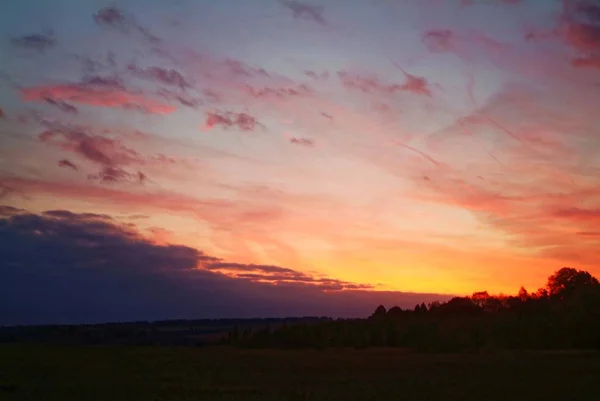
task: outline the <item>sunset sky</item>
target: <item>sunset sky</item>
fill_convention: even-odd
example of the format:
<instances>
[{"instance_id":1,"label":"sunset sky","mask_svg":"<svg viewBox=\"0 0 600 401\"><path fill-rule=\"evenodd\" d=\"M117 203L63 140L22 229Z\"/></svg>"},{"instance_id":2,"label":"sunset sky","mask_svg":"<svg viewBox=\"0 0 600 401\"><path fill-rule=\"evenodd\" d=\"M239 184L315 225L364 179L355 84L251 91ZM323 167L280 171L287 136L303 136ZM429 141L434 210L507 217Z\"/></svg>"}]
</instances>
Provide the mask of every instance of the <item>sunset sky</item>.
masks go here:
<instances>
[{"instance_id":1,"label":"sunset sky","mask_svg":"<svg viewBox=\"0 0 600 401\"><path fill-rule=\"evenodd\" d=\"M51 322L146 318L287 315L305 314L364 315L381 303L411 307L418 302L478 291L514 293L522 286L535 292L552 272L566 265L600 275L600 4L592 0L251 0L130 0L111 3L104 0L6 1L0 13L0 248L0 322Z\"/></svg>"}]
</instances>

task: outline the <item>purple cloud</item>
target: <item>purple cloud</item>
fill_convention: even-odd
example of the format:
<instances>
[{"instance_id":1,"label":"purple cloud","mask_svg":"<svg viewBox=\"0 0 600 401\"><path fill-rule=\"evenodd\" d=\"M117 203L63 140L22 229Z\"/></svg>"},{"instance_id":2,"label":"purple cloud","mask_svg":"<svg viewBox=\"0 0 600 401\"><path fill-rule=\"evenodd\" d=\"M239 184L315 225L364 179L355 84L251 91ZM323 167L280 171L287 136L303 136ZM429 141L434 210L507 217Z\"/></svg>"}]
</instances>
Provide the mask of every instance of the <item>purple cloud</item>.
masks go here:
<instances>
[{"instance_id":1,"label":"purple cloud","mask_svg":"<svg viewBox=\"0 0 600 401\"><path fill-rule=\"evenodd\" d=\"M171 86L176 86L183 90L193 87L184 76L178 71L171 69L167 69L155 66L146 68L141 68L131 63L127 68L129 72L130 72L138 77Z\"/></svg>"},{"instance_id":2,"label":"purple cloud","mask_svg":"<svg viewBox=\"0 0 600 401\"><path fill-rule=\"evenodd\" d=\"M77 166L72 162L66 159L62 159L56 164L60 167L69 168L76 171L78 170Z\"/></svg>"},{"instance_id":3,"label":"purple cloud","mask_svg":"<svg viewBox=\"0 0 600 401\"><path fill-rule=\"evenodd\" d=\"M205 122L205 129L209 130L216 126L222 126L226 128L236 127L243 131L254 131L257 126L261 125L256 119L256 118L246 113L227 112L223 113L219 112L208 112Z\"/></svg>"},{"instance_id":4,"label":"purple cloud","mask_svg":"<svg viewBox=\"0 0 600 401\"><path fill-rule=\"evenodd\" d=\"M23 48L36 50L43 53L47 49L56 46L56 40L52 34L46 34L36 33L34 34L26 35L19 37L11 39L11 42L14 47L18 47Z\"/></svg>"},{"instance_id":5,"label":"purple cloud","mask_svg":"<svg viewBox=\"0 0 600 401\"><path fill-rule=\"evenodd\" d=\"M313 21L323 26L327 26L328 24L324 16L324 7L320 5L315 5L310 3L293 0L280 0L280 4L284 7L292 11L292 14L295 19L301 19L303 18L307 20Z\"/></svg>"},{"instance_id":6,"label":"purple cloud","mask_svg":"<svg viewBox=\"0 0 600 401\"><path fill-rule=\"evenodd\" d=\"M79 110L74 106L64 101L58 99L54 99L50 97L45 97L44 100L46 103L51 105L57 108L62 111L73 114L77 114Z\"/></svg>"},{"instance_id":7,"label":"purple cloud","mask_svg":"<svg viewBox=\"0 0 600 401\"><path fill-rule=\"evenodd\" d=\"M64 210L55 210L37 214L9 207L0 207L0 278L0 292L3 306L0 310L0 324L49 324L189 318L208 318L307 315L326 315L334 317L352 317L367 316L375 305L383 303L408 307L418 302L449 299L448 296L432 294L406 294L395 292L372 292L360 284L313 276L284 267L226 263L197 249L184 246L156 244L136 231L132 224L120 224L109 216L92 213L74 213ZM237 272L240 277L233 277L225 273Z\"/></svg>"},{"instance_id":8,"label":"purple cloud","mask_svg":"<svg viewBox=\"0 0 600 401\"><path fill-rule=\"evenodd\" d=\"M94 20L98 25L105 26L115 29L125 34L132 32L136 32L149 42L154 43L159 42L159 39L138 23L133 16L127 15L115 6L107 6L97 11L93 16Z\"/></svg>"}]
</instances>

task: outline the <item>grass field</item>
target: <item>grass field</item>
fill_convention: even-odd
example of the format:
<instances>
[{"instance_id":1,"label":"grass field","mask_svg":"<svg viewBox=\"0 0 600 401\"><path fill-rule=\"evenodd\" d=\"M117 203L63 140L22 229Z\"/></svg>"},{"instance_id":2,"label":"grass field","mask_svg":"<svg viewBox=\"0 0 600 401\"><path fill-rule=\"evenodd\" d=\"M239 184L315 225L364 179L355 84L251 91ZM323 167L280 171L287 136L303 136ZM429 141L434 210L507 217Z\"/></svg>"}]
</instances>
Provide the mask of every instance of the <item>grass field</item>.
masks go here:
<instances>
[{"instance_id":1,"label":"grass field","mask_svg":"<svg viewBox=\"0 0 600 401\"><path fill-rule=\"evenodd\" d=\"M410 354L397 350L252 351L221 348L171 348L149 347L5 345L0 344L0 400L75 400L129 401L174 400L380 400L384 401L403 400L484 400L488 401L503 400L600 400L600 356L595 354L556 353L437 355Z\"/></svg>"}]
</instances>

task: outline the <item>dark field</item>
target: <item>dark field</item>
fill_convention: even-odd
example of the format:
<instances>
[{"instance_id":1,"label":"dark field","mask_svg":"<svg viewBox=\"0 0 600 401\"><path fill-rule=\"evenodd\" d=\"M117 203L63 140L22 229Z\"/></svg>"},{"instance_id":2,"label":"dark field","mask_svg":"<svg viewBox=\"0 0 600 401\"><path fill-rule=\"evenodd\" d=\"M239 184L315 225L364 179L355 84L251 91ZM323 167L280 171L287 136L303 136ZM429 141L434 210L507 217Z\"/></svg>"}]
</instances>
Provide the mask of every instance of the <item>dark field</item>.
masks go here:
<instances>
[{"instance_id":1,"label":"dark field","mask_svg":"<svg viewBox=\"0 0 600 401\"><path fill-rule=\"evenodd\" d=\"M4 401L21 400L228 400L442 400L514 400L600 400L600 355L589 353L517 353L442 355L409 354L399 350L322 350L300 351L240 350L224 348L186 348L87 346L0 345L0 399Z\"/></svg>"}]
</instances>

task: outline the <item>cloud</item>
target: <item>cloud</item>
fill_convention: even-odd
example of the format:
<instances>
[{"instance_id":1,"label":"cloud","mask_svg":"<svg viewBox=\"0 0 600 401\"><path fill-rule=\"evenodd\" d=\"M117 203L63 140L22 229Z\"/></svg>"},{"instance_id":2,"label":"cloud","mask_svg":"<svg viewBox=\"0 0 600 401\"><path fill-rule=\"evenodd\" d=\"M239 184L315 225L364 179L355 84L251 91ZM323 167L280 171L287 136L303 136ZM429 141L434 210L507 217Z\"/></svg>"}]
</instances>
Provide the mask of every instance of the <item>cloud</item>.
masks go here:
<instances>
[{"instance_id":1,"label":"cloud","mask_svg":"<svg viewBox=\"0 0 600 401\"><path fill-rule=\"evenodd\" d=\"M267 71L261 68L256 68L249 65L239 60L228 58L226 58L216 63L221 65L231 74L235 76L244 77L254 77L259 76L265 78L269 77Z\"/></svg>"},{"instance_id":2,"label":"cloud","mask_svg":"<svg viewBox=\"0 0 600 401\"><path fill-rule=\"evenodd\" d=\"M202 53L189 50L176 53L174 57L174 62L189 82L195 82L196 90L203 95L203 100L207 103L223 103L249 105L261 107L271 107L283 100L289 100L291 104L296 100L301 101L305 98L314 98L319 92L306 82L299 82L286 76L272 72L237 59L219 57L211 53Z\"/></svg>"},{"instance_id":3,"label":"cloud","mask_svg":"<svg viewBox=\"0 0 600 401\"><path fill-rule=\"evenodd\" d=\"M565 6L566 7L572 7L572 11L579 13L580 18L581 17L589 23L600 24L600 6L597 1L593 0L576 0Z\"/></svg>"},{"instance_id":4,"label":"cloud","mask_svg":"<svg viewBox=\"0 0 600 401\"><path fill-rule=\"evenodd\" d=\"M379 79L375 77L369 77L351 73L342 70L337 73L338 76L341 81L342 85L348 89L357 90L366 93L372 93L374 92L391 94L402 91L402 85L398 84L385 84L379 81Z\"/></svg>"},{"instance_id":5,"label":"cloud","mask_svg":"<svg viewBox=\"0 0 600 401\"><path fill-rule=\"evenodd\" d=\"M430 51L435 53L442 52L452 51L454 48L454 42L456 39L456 35L452 30L448 29L439 29L435 30L431 30L425 31L422 35L422 41L428 49Z\"/></svg>"},{"instance_id":6,"label":"cloud","mask_svg":"<svg viewBox=\"0 0 600 401\"><path fill-rule=\"evenodd\" d=\"M402 90L414 93L431 97L432 93L429 87L428 81L423 77L418 76L411 74L407 72L396 63L394 63L397 68L401 70L405 77L405 83L401 86Z\"/></svg>"},{"instance_id":7,"label":"cloud","mask_svg":"<svg viewBox=\"0 0 600 401\"><path fill-rule=\"evenodd\" d=\"M138 171L137 173L130 173L125 170L123 168L107 166L102 168L100 172L96 174L89 174L87 179L94 180L99 180L105 182L134 182L143 183L147 180L147 176L143 173Z\"/></svg>"},{"instance_id":8,"label":"cloud","mask_svg":"<svg viewBox=\"0 0 600 401\"><path fill-rule=\"evenodd\" d=\"M21 94L24 101L37 101L52 102L56 103L61 102L67 102L78 103L98 107L133 109L146 113L157 114L169 114L175 111L175 107L147 98L142 94L129 91L118 87L119 82L111 79L105 79L96 77L79 83L37 86L21 89Z\"/></svg>"},{"instance_id":9,"label":"cloud","mask_svg":"<svg viewBox=\"0 0 600 401\"><path fill-rule=\"evenodd\" d=\"M60 167L70 168L71 169L77 171L78 169L76 165L70 161L66 159L62 159L58 161L57 165Z\"/></svg>"},{"instance_id":10,"label":"cloud","mask_svg":"<svg viewBox=\"0 0 600 401\"><path fill-rule=\"evenodd\" d=\"M109 200L114 209L135 212L139 211L139 207L142 203L146 209L160 213L178 213L205 221L215 228L221 229L236 226L238 232L249 225L254 225L258 228L276 221L281 215L270 205L262 206L261 204L249 203L218 198L200 199L172 192L151 190L128 191L117 187L99 186L87 183L75 182L52 181L11 177L2 179L3 185L7 187L11 193L17 191L30 195L48 195L65 199L76 199L96 203L105 203Z\"/></svg>"},{"instance_id":11,"label":"cloud","mask_svg":"<svg viewBox=\"0 0 600 401\"><path fill-rule=\"evenodd\" d=\"M325 71L321 73L320 74L314 71L310 70L306 70L305 72L304 70L304 74L310 78L316 80L327 80L329 77L329 73L326 71Z\"/></svg>"},{"instance_id":12,"label":"cloud","mask_svg":"<svg viewBox=\"0 0 600 401\"><path fill-rule=\"evenodd\" d=\"M126 90L125 86L120 77L114 76L87 75L82 80L82 84L88 86L96 88L100 88L110 90Z\"/></svg>"},{"instance_id":13,"label":"cloud","mask_svg":"<svg viewBox=\"0 0 600 401\"><path fill-rule=\"evenodd\" d=\"M325 112L321 112L320 114L325 118L330 121L333 121L333 117L332 115Z\"/></svg>"},{"instance_id":14,"label":"cloud","mask_svg":"<svg viewBox=\"0 0 600 401\"><path fill-rule=\"evenodd\" d=\"M14 192L14 189L10 186L0 181L0 200L1 200L8 197L8 196Z\"/></svg>"},{"instance_id":15,"label":"cloud","mask_svg":"<svg viewBox=\"0 0 600 401\"><path fill-rule=\"evenodd\" d=\"M204 103L201 99L193 97L183 93L179 93L172 91L164 89L160 89L157 94L162 97L171 101L177 102L183 106L191 108L196 109Z\"/></svg>"},{"instance_id":16,"label":"cloud","mask_svg":"<svg viewBox=\"0 0 600 401\"><path fill-rule=\"evenodd\" d=\"M425 78L416 76L408 73L401 68L396 63L396 65L403 73L405 77L405 83L401 84L386 84L380 81L377 77L352 74L346 71L339 71L338 74L343 86L348 89L357 90L366 93L392 94L400 92L411 92L422 95L431 96L431 92L429 88L429 84Z\"/></svg>"},{"instance_id":17,"label":"cloud","mask_svg":"<svg viewBox=\"0 0 600 401\"><path fill-rule=\"evenodd\" d=\"M292 11L293 18L297 19L301 19L303 18L307 20L312 21L324 26L327 26L328 24L324 16L324 7L319 5L315 5L310 3L293 0L280 0L280 4L284 7Z\"/></svg>"},{"instance_id":18,"label":"cloud","mask_svg":"<svg viewBox=\"0 0 600 401\"><path fill-rule=\"evenodd\" d=\"M11 44L15 47L37 50L37 51L42 52L56 45L56 40L52 34L35 33L35 34L26 35L19 37L11 39Z\"/></svg>"},{"instance_id":19,"label":"cloud","mask_svg":"<svg viewBox=\"0 0 600 401\"><path fill-rule=\"evenodd\" d=\"M256 119L256 118L246 113L228 112L208 112L205 121L205 129L210 130L216 126L222 126L226 128L236 127L243 131L254 131L256 127L261 125Z\"/></svg>"},{"instance_id":20,"label":"cloud","mask_svg":"<svg viewBox=\"0 0 600 401\"><path fill-rule=\"evenodd\" d=\"M57 100L49 97L45 97L43 100L47 103L54 106L62 111L73 114L77 114L78 113L78 109L74 106L66 102L61 100Z\"/></svg>"},{"instance_id":21,"label":"cloud","mask_svg":"<svg viewBox=\"0 0 600 401\"><path fill-rule=\"evenodd\" d=\"M88 161L101 166L100 171L86 176L91 180L98 180L104 182L119 182L142 183L148 181L148 177L142 171L131 172L122 168L129 166L143 166L151 164L175 164L175 159L159 154L153 157L145 157L133 149L125 146L120 139L88 134L81 129L66 126L47 129L38 135L39 140L48 145L74 154ZM59 167L68 167L77 170L77 166L68 160L64 159L58 162Z\"/></svg>"},{"instance_id":22,"label":"cloud","mask_svg":"<svg viewBox=\"0 0 600 401\"><path fill-rule=\"evenodd\" d=\"M575 207L567 209L560 209L553 212L552 215L557 218L562 219L566 219L572 221L579 221L583 223L590 223L591 225L595 225L600 224L600 209L585 209Z\"/></svg>"},{"instance_id":23,"label":"cloud","mask_svg":"<svg viewBox=\"0 0 600 401\"><path fill-rule=\"evenodd\" d=\"M153 320L172 318L275 317L313 315L323 315L351 317L368 315L378 303L395 304L406 307L436 299L443 300L450 297L432 294L379 293L361 290L363 286L321 278L314 278L292 270L273 266L226 264L219 259L189 247L165 244L159 246L137 232L133 227L120 224L109 216L90 213L77 214L62 209L36 214L8 207L0 207L0 276L0 324L38 324L87 323L113 321ZM234 268L247 273L249 278L234 278L200 266L220 266L223 270ZM281 276L282 281L265 282L259 276ZM343 291L324 291L348 288Z\"/></svg>"},{"instance_id":24,"label":"cloud","mask_svg":"<svg viewBox=\"0 0 600 401\"><path fill-rule=\"evenodd\" d=\"M580 23L570 23L565 34L567 42L575 49L584 52L596 52L600 50L600 25Z\"/></svg>"},{"instance_id":25,"label":"cloud","mask_svg":"<svg viewBox=\"0 0 600 401\"><path fill-rule=\"evenodd\" d=\"M503 5L505 4L510 5L514 5L522 3L525 0L461 0L460 6L484 5Z\"/></svg>"},{"instance_id":26,"label":"cloud","mask_svg":"<svg viewBox=\"0 0 600 401\"><path fill-rule=\"evenodd\" d=\"M301 84L294 87L274 87L276 88L268 87L258 89L248 85L245 87L248 94L254 98L273 97L279 99L286 99L292 97L307 95L311 94L312 90L305 84Z\"/></svg>"},{"instance_id":27,"label":"cloud","mask_svg":"<svg viewBox=\"0 0 600 401\"><path fill-rule=\"evenodd\" d=\"M154 81L165 85L174 86L184 90L192 87L192 84L178 71L155 66L146 68L141 68L131 63L127 68L128 71L141 78Z\"/></svg>"},{"instance_id":28,"label":"cloud","mask_svg":"<svg viewBox=\"0 0 600 401\"><path fill-rule=\"evenodd\" d=\"M95 22L99 25L115 29L124 34L135 33L139 34L143 38L151 43L158 43L160 40L137 22L134 17L125 13L115 6L107 6L102 8L95 13L93 17Z\"/></svg>"},{"instance_id":29,"label":"cloud","mask_svg":"<svg viewBox=\"0 0 600 401\"><path fill-rule=\"evenodd\" d=\"M558 26L553 32L557 33L562 36L567 44L580 55L572 60L571 65L577 68L600 68L600 6L595 1L587 0L577 0L575 1L563 2L563 8L561 17Z\"/></svg>"},{"instance_id":30,"label":"cloud","mask_svg":"<svg viewBox=\"0 0 600 401\"><path fill-rule=\"evenodd\" d=\"M597 232L593 231L583 231L581 232L576 232L576 235L584 237L595 238L600 238L600 231Z\"/></svg>"},{"instance_id":31,"label":"cloud","mask_svg":"<svg viewBox=\"0 0 600 401\"><path fill-rule=\"evenodd\" d=\"M132 149L128 148L116 139L110 139L105 137L89 135L81 131L65 129L51 129L41 133L38 137L43 143L74 153L88 160L105 166L143 164L143 158L139 153Z\"/></svg>"},{"instance_id":32,"label":"cloud","mask_svg":"<svg viewBox=\"0 0 600 401\"><path fill-rule=\"evenodd\" d=\"M600 69L600 55L592 57L580 57L573 59L571 63L574 67L585 68L591 68Z\"/></svg>"},{"instance_id":33,"label":"cloud","mask_svg":"<svg viewBox=\"0 0 600 401\"><path fill-rule=\"evenodd\" d=\"M9 217L24 212L24 210L22 209L6 205L0 205L0 217Z\"/></svg>"},{"instance_id":34,"label":"cloud","mask_svg":"<svg viewBox=\"0 0 600 401\"><path fill-rule=\"evenodd\" d=\"M314 140L307 138L299 138L293 137L289 139L290 143L301 146L308 147L313 147L316 145L315 144Z\"/></svg>"},{"instance_id":35,"label":"cloud","mask_svg":"<svg viewBox=\"0 0 600 401\"><path fill-rule=\"evenodd\" d=\"M367 285L363 285L327 278L317 277L291 269L277 266L267 265L247 264L233 263L218 262L205 264L204 269L212 271L216 271L233 277L246 279L253 281L275 284L297 284L312 285L320 288L324 290L366 289L372 289L374 286Z\"/></svg>"}]
</instances>

